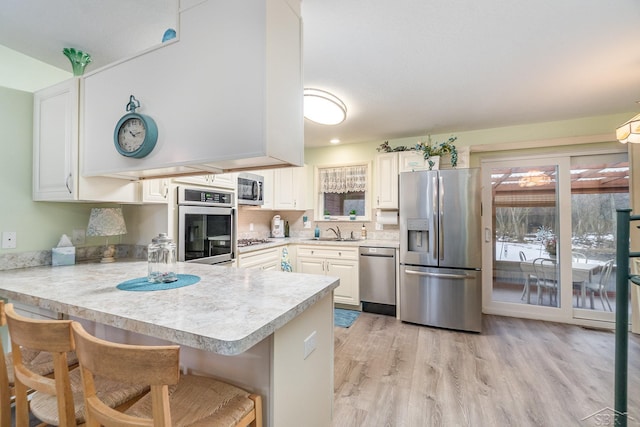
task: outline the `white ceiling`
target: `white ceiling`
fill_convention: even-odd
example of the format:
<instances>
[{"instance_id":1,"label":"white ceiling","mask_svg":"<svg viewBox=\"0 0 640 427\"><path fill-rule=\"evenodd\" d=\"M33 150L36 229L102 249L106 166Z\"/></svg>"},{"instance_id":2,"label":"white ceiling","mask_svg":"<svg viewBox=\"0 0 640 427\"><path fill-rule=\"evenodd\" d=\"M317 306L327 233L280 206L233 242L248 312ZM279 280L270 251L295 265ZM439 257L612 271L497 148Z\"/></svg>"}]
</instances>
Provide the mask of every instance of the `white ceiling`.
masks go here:
<instances>
[{"instance_id":1,"label":"white ceiling","mask_svg":"<svg viewBox=\"0 0 640 427\"><path fill-rule=\"evenodd\" d=\"M541 0L533 1L511 0L302 0L304 26L304 86L328 90L341 98L348 107L348 120L337 126L322 126L306 121L305 126L305 146L322 146L336 136L345 143L376 141L420 135L446 133L636 111L640 109L635 103L640 97L640 4L638 0ZM94 60L88 71L135 53L160 42L165 29L176 26L176 0L3 0L0 4L0 44L65 70L71 66L61 52L63 47L72 47L91 53Z\"/></svg>"}]
</instances>

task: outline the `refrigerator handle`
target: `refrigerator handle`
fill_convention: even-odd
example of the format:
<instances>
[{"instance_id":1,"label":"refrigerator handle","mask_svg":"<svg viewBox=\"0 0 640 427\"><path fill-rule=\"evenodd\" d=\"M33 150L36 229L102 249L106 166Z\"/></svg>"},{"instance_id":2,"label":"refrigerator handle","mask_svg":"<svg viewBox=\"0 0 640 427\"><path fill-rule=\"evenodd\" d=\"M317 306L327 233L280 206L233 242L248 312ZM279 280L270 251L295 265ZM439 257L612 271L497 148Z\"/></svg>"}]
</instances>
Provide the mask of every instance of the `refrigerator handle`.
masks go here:
<instances>
[{"instance_id":1,"label":"refrigerator handle","mask_svg":"<svg viewBox=\"0 0 640 427\"><path fill-rule=\"evenodd\" d=\"M433 219L432 224L432 228L429 233L429 238L432 242L429 242L429 247L428 251L431 252L431 256L436 260L438 256L436 252L438 247L437 245L437 237L439 233L438 229L439 215L438 194L436 185L438 177L435 174L432 179L432 188L434 189L432 197L432 211L431 209Z\"/></svg>"},{"instance_id":2,"label":"refrigerator handle","mask_svg":"<svg viewBox=\"0 0 640 427\"><path fill-rule=\"evenodd\" d=\"M408 269L404 271L406 274L423 276L430 277L438 278L459 279L473 279L473 276L469 276L465 274L457 274L437 273L425 272L414 270L408 270Z\"/></svg>"},{"instance_id":3,"label":"refrigerator handle","mask_svg":"<svg viewBox=\"0 0 640 427\"><path fill-rule=\"evenodd\" d=\"M443 206L444 200L444 193L443 178L439 174L438 181L438 195L439 199L438 206L438 212L437 210L439 221L438 235L439 251L439 256L440 260L444 260L444 215L441 210Z\"/></svg>"}]
</instances>

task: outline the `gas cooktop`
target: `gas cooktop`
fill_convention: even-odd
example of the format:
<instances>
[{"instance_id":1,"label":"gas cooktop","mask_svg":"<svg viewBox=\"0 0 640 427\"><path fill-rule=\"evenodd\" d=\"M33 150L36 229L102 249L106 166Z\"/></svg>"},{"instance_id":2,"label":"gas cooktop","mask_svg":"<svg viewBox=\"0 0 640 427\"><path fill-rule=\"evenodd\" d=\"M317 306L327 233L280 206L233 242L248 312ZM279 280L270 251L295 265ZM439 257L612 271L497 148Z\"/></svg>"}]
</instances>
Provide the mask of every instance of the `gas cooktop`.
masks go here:
<instances>
[{"instance_id":1,"label":"gas cooktop","mask_svg":"<svg viewBox=\"0 0 640 427\"><path fill-rule=\"evenodd\" d=\"M239 239L237 245L238 247L242 247L260 244L268 243L272 241L273 240L267 239Z\"/></svg>"}]
</instances>

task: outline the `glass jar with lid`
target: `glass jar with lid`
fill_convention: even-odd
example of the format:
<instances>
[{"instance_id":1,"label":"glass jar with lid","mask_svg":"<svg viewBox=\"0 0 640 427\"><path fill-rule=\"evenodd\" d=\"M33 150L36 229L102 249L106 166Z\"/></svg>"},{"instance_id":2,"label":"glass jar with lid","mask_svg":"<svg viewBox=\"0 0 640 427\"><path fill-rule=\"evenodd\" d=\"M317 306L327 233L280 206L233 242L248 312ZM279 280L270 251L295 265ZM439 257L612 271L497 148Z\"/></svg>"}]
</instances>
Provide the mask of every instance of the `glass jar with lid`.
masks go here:
<instances>
[{"instance_id":1,"label":"glass jar with lid","mask_svg":"<svg viewBox=\"0 0 640 427\"><path fill-rule=\"evenodd\" d=\"M173 282L178 280L176 269L177 252L176 245L168 236L167 233L161 233L152 239L152 243L148 245L148 281L152 283Z\"/></svg>"}]
</instances>

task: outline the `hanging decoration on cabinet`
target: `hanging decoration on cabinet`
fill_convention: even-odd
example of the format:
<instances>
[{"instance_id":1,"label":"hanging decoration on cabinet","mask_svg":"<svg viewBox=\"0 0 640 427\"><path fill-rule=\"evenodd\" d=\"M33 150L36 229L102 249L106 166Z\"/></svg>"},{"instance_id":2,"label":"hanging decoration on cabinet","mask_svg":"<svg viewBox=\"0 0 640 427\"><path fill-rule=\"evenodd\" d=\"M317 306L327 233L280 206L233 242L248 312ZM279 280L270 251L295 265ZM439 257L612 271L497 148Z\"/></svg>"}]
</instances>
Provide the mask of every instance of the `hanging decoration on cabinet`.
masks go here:
<instances>
[{"instance_id":1,"label":"hanging decoration on cabinet","mask_svg":"<svg viewBox=\"0 0 640 427\"><path fill-rule=\"evenodd\" d=\"M116 150L125 157L142 158L151 153L156 144L158 136L158 131L155 121L149 116L137 113L136 111L140 106L140 102L132 94L126 107L127 113L118 122L114 131L114 142Z\"/></svg>"}]
</instances>

